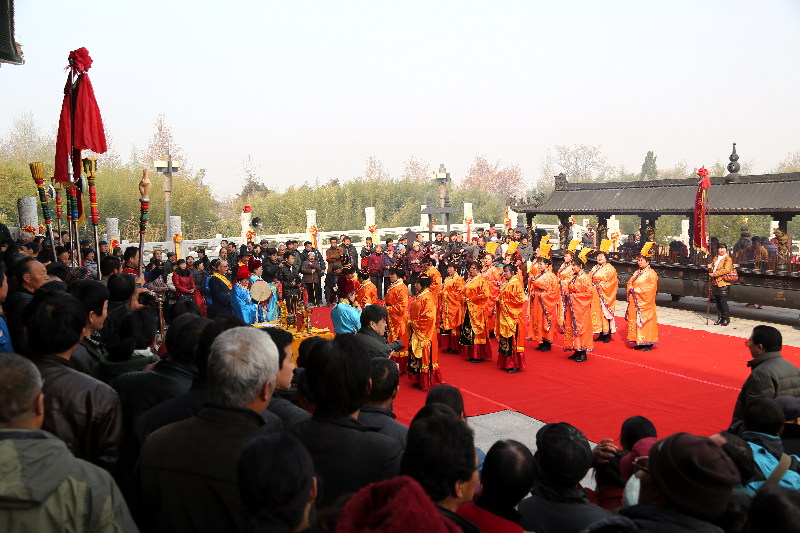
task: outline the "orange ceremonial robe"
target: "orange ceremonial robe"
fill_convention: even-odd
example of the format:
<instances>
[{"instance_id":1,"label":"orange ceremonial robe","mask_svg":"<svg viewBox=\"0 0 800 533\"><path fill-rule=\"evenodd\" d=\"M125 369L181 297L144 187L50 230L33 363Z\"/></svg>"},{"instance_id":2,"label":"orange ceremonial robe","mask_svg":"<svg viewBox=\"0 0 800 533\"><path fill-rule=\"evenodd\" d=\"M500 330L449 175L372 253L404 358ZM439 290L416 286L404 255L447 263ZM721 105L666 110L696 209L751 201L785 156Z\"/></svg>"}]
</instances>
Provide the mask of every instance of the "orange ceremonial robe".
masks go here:
<instances>
[{"instance_id":1,"label":"orange ceremonial robe","mask_svg":"<svg viewBox=\"0 0 800 533\"><path fill-rule=\"evenodd\" d=\"M589 276L584 272L580 272L573 276L566 286L566 291L564 297L564 350L587 351L593 350L593 337L591 319L592 287Z\"/></svg>"},{"instance_id":2,"label":"orange ceremonial robe","mask_svg":"<svg viewBox=\"0 0 800 533\"><path fill-rule=\"evenodd\" d=\"M591 315L593 334L616 333L616 328L614 316L615 312L616 297L618 288L618 277L616 269L609 263L595 265L589 274L593 285Z\"/></svg>"},{"instance_id":3,"label":"orange ceremonial robe","mask_svg":"<svg viewBox=\"0 0 800 533\"><path fill-rule=\"evenodd\" d=\"M560 296L558 277L549 269L530 280L530 310L529 335L535 342L540 343L546 340L552 343L555 334Z\"/></svg>"},{"instance_id":4,"label":"orange ceremonial robe","mask_svg":"<svg viewBox=\"0 0 800 533\"><path fill-rule=\"evenodd\" d=\"M500 290L498 298L498 319L499 349L498 368L504 369L515 368L524 368L524 343L522 315L525 304L524 288L519 277L515 275L504 284Z\"/></svg>"},{"instance_id":5,"label":"orange ceremonial robe","mask_svg":"<svg viewBox=\"0 0 800 533\"><path fill-rule=\"evenodd\" d=\"M409 355L409 377L424 390L442 382L438 361L438 348L437 343L433 342L436 332L437 305L432 293L426 288L416 296L410 307L410 343L411 351Z\"/></svg>"},{"instance_id":6,"label":"orange ceremonial robe","mask_svg":"<svg viewBox=\"0 0 800 533\"><path fill-rule=\"evenodd\" d=\"M628 306L626 315L628 322L628 332L627 341L639 345L650 345L658 343L658 331L656 305L656 299L658 283L658 275L649 265L643 269L637 270L628 281L626 294L628 302Z\"/></svg>"},{"instance_id":7,"label":"orange ceremonial robe","mask_svg":"<svg viewBox=\"0 0 800 533\"><path fill-rule=\"evenodd\" d=\"M488 283L490 299L487 303L486 310L486 322L488 330L492 331L496 330L496 304L502 282L502 268L491 266L480 273Z\"/></svg>"},{"instance_id":8,"label":"orange ceremonial robe","mask_svg":"<svg viewBox=\"0 0 800 533\"><path fill-rule=\"evenodd\" d=\"M568 263L562 263L556 274L559 282L560 298L558 312L558 323L563 329L564 319L564 299L567 292L567 285L573 277L572 262Z\"/></svg>"},{"instance_id":9,"label":"orange ceremonial robe","mask_svg":"<svg viewBox=\"0 0 800 533\"><path fill-rule=\"evenodd\" d=\"M358 288L356 295L356 299L359 305L363 309L366 305L377 304L378 302L377 288L371 280L365 280Z\"/></svg>"},{"instance_id":10,"label":"orange ceremonial robe","mask_svg":"<svg viewBox=\"0 0 800 533\"><path fill-rule=\"evenodd\" d=\"M464 357L468 359L491 359L491 353L488 347L489 334L486 322L486 308L490 299L489 284L483 276L479 275L466 281L464 288L464 297L465 307L463 324L461 328L460 343L465 349Z\"/></svg>"},{"instance_id":11,"label":"orange ceremonial robe","mask_svg":"<svg viewBox=\"0 0 800 533\"><path fill-rule=\"evenodd\" d=\"M442 277L440 272L434 267L432 266L426 271L426 275L432 279L430 291L434 297L435 301L438 302L441 293L442 287Z\"/></svg>"},{"instance_id":12,"label":"orange ceremonial robe","mask_svg":"<svg viewBox=\"0 0 800 533\"><path fill-rule=\"evenodd\" d=\"M440 306L439 311L441 316L440 325L441 330L445 331L457 329L463 321L464 305L463 306L465 280L458 274L447 277L444 281L440 298Z\"/></svg>"},{"instance_id":13,"label":"orange ceremonial robe","mask_svg":"<svg viewBox=\"0 0 800 533\"><path fill-rule=\"evenodd\" d=\"M384 302L388 312L388 342L393 342L399 339L403 345L403 349L394 353L392 357L398 364L400 372L405 373L407 369L408 351L409 342L408 331L409 314L408 303L409 299L408 288L405 284L402 279L398 279L387 290Z\"/></svg>"}]
</instances>

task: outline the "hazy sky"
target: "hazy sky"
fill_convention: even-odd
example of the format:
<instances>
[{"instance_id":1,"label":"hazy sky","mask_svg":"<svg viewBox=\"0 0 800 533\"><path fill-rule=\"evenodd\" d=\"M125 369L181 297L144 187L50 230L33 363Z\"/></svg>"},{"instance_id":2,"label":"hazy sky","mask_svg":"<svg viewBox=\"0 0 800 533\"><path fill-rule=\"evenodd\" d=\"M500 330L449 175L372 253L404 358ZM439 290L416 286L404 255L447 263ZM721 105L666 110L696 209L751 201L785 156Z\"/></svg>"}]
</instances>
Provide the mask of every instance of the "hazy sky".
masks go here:
<instances>
[{"instance_id":1,"label":"hazy sky","mask_svg":"<svg viewBox=\"0 0 800 533\"><path fill-rule=\"evenodd\" d=\"M648 149L656 152L660 169L685 161L690 168L726 160L734 140L743 162L752 162L755 173L768 171L791 151L800 150L800 4L797 0L653 1L324 1L104 1L17 0L16 37L24 46L26 65L0 67L0 135L5 135L14 117L29 110L48 132L58 121L68 51L85 45L95 61L90 73L104 120L118 150L125 160L132 146L146 147L157 115L163 112L194 169L207 168L208 183L221 195L236 194L242 185L242 161L251 154L271 187L361 175L370 154L380 158L392 175L399 175L411 154L463 177L476 155L522 166L526 180L538 180L547 147L562 144L600 145L611 163L638 171Z\"/></svg>"}]
</instances>

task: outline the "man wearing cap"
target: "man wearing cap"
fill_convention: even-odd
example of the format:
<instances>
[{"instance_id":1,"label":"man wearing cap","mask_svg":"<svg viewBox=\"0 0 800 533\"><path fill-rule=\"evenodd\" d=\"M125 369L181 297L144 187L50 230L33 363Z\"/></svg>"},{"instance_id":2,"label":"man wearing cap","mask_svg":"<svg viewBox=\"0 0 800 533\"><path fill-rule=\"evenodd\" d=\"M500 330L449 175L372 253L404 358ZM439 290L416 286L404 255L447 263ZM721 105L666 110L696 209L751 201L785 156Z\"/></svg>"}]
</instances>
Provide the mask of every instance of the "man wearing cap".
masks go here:
<instances>
[{"instance_id":1,"label":"man wearing cap","mask_svg":"<svg viewBox=\"0 0 800 533\"><path fill-rule=\"evenodd\" d=\"M342 256L346 255L349 256L349 260L347 262L343 257L342 261L342 265L350 264L354 268L358 268L359 262L358 257L358 253L354 245L352 245L350 237L347 235L342 236L342 243L340 247L342 251Z\"/></svg>"},{"instance_id":2,"label":"man wearing cap","mask_svg":"<svg viewBox=\"0 0 800 533\"><path fill-rule=\"evenodd\" d=\"M100 240L99 245L98 254L99 252L98 262L104 257L108 255L109 255L109 243L106 241L101 241Z\"/></svg>"},{"instance_id":3,"label":"man wearing cap","mask_svg":"<svg viewBox=\"0 0 800 533\"><path fill-rule=\"evenodd\" d=\"M735 431L743 419L747 403L756 398L773 398L786 395L800 398L800 369L782 357L780 351L782 347L782 336L779 330L771 326L759 325L754 328L749 338L745 342L752 358L746 365L751 369L751 373L745 381L739 394L733 412L731 430Z\"/></svg>"},{"instance_id":4,"label":"man wearing cap","mask_svg":"<svg viewBox=\"0 0 800 533\"><path fill-rule=\"evenodd\" d=\"M592 453L588 441L582 432L568 423L561 422L544 425L536 434L536 452L534 456L538 464L539 475L535 481L531 496L519 503L518 510L521 516L521 527L527 531L580 531L589 525L612 516L611 513L590 502L586 494L579 484L592 466Z\"/></svg>"},{"instance_id":5,"label":"man wearing cap","mask_svg":"<svg viewBox=\"0 0 800 533\"><path fill-rule=\"evenodd\" d=\"M648 456L637 458L633 463L635 475L640 478L639 504L621 509L618 516L597 522L586 529L589 533L658 531L663 532L684 532L721 533L722 529L710 523L725 512L734 487L741 483L740 475L734 463L721 446L708 438L684 433L677 433L657 442L651 449Z\"/></svg>"}]
</instances>

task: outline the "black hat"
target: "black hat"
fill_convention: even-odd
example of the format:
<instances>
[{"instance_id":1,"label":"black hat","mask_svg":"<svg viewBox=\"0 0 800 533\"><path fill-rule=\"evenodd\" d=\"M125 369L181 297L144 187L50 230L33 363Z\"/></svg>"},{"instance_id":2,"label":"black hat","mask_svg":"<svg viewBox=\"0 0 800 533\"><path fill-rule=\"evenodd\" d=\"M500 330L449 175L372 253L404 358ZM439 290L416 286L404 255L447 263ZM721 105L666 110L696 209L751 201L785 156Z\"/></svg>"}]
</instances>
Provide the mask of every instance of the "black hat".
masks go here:
<instances>
[{"instance_id":1,"label":"black hat","mask_svg":"<svg viewBox=\"0 0 800 533\"><path fill-rule=\"evenodd\" d=\"M168 251L166 255L169 259L169 257L176 256L176 253L171 251L169 253Z\"/></svg>"},{"instance_id":2,"label":"black hat","mask_svg":"<svg viewBox=\"0 0 800 533\"><path fill-rule=\"evenodd\" d=\"M793 421L800 417L800 398L792 396L779 396L774 399L775 402L779 404L783 411L785 421Z\"/></svg>"},{"instance_id":3,"label":"black hat","mask_svg":"<svg viewBox=\"0 0 800 533\"><path fill-rule=\"evenodd\" d=\"M537 432L536 439L537 450L536 454L541 470L546 476L548 483L556 486L573 487L584 477L591 467L592 459L592 453L588 441L582 432L567 422L546 424Z\"/></svg>"},{"instance_id":4,"label":"black hat","mask_svg":"<svg viewBox=\"0 0 800 533\"><path fill-rule=\"evenodd\" d=\"M103 240L104 241L100 241L99 244L100 246L105 245L109 245L109 243L108 242Z\"/></svg>"},{"instance_id":5,"label":"black hat","mask_svg":"<svg viewBox=\"0 0 800 533\"><path fill-rule=\"evenodd\" d=\"M252 252L248 249L246 245L241 245L238 255L241 256L252 256Z\"/></svg>"}]
</instances>

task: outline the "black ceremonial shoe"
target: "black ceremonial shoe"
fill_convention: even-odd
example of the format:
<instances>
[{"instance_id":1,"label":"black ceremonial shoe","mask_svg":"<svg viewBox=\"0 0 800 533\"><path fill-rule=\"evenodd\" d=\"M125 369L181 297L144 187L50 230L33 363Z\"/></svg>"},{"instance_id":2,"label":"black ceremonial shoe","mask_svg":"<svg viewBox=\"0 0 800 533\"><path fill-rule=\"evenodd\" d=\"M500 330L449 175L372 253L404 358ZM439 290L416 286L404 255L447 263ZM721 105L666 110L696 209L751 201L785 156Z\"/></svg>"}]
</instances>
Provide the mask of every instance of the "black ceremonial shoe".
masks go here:
<instances>
[{"instance_id":1,"label":"black ceremonial shoe","mask_svg":"<svg viewBox=\"0 0 800 533\"><path fill-rule=\"evenodd\" d=\"M580 355L576 358L575 357L575 361L579 363L584 362L587 360L587 355L585 351L580 351L575 353Z\"/></svg>"}]
</instances>

